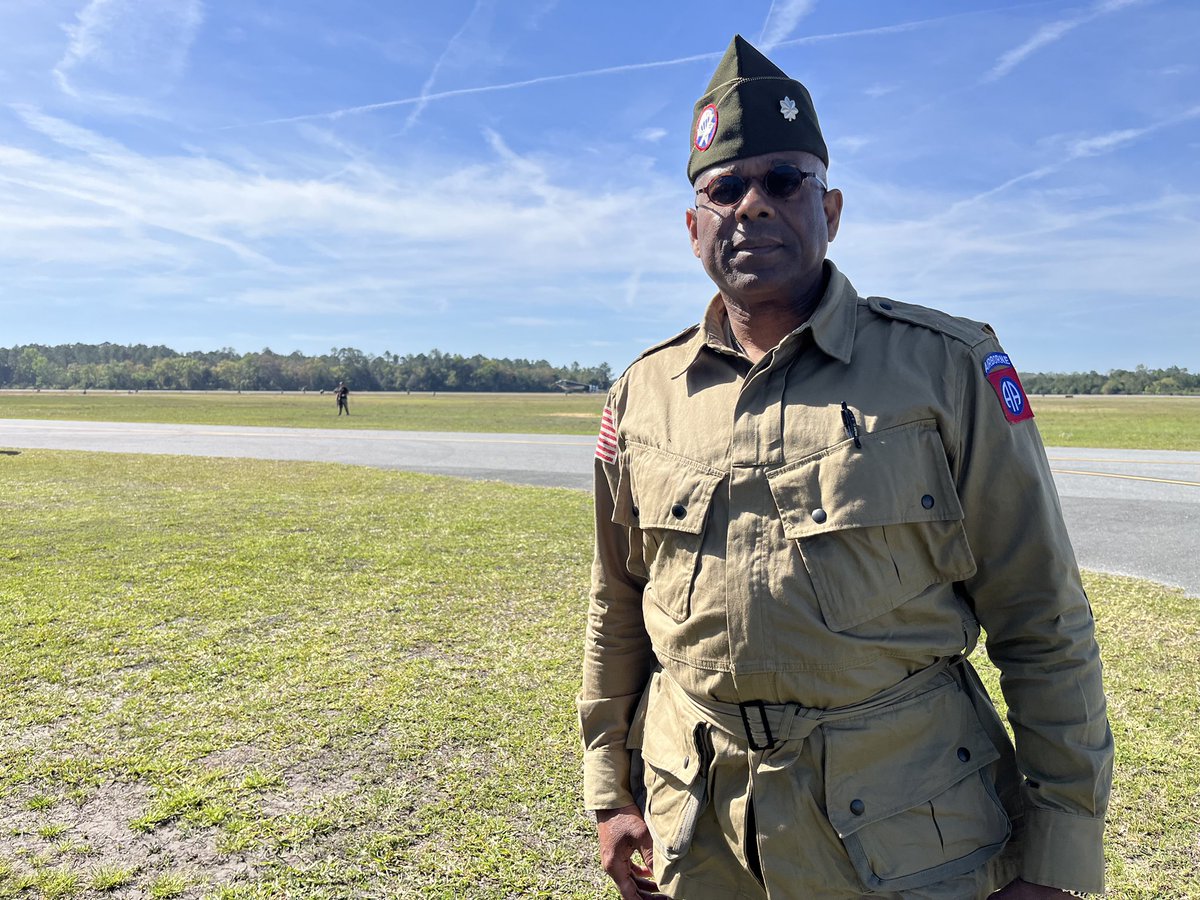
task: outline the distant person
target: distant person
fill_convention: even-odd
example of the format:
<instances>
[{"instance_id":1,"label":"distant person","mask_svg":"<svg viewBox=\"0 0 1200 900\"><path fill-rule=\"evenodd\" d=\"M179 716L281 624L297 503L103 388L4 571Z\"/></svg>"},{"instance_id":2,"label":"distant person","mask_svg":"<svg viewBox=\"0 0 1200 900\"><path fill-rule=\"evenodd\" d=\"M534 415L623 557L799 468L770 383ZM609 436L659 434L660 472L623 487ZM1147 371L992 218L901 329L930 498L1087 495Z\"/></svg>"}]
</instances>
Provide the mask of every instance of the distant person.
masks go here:
<instances>
[{"instance_id":1,"label":"distant person","mask_svg":"<svg viewBox=\"0 0 1200 900\"><path fill-rule=\"evenodd\" d=\"M1092 621L1040 437L1015 368L988 326L915 305L861 295L825 255L841 220L842 192L828 186L828 153L808 91L738 36L694 110L688 171L697 203L685 213L692 247L717 290L700 323L644 352L615 383L604 408L595 461L596 542L580 701L586 807L596 811L601 860L625 900L799 900L859 897L1030 900L1104 891L1103 830L1114 758ZM1008 707L1015 748L969 661L982 628Z\"/></svg>"},{"instance_id":2,"label":"distant person","mask_svg":"<svg viewBox=\"0 0 1200 900\"><path fill-rule=\"evenodd\" d=\"M349 416L348 400L349 390L343 381L339 383L335 391L338 413L339 418L344 411L347 416Z\"/></svg>"}]
</instances>

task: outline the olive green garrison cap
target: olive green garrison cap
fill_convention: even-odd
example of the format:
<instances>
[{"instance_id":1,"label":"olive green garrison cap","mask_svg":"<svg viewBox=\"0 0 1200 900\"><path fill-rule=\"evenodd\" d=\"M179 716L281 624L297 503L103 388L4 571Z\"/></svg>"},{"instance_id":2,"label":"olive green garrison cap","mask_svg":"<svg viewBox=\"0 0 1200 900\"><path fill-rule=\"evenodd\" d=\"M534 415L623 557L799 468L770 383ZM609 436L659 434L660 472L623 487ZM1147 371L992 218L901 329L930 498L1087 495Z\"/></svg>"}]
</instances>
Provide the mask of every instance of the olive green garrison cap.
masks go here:
<instances>
[{"instance_id":1,"label":"olive green garrison cap","mask_svg":"<svg viewBox=\"0 0 1200 900\"><path fill-rule=\"evenodd\" d=\"M748 157L785 150L806 151L815 155L828 165L828 152L809 93L801 83L791 78L742 37L735 35L712 77L706 92L696 103L693 114L688 176L690 182L704 169Z\"/></svg>"}]
</instances>

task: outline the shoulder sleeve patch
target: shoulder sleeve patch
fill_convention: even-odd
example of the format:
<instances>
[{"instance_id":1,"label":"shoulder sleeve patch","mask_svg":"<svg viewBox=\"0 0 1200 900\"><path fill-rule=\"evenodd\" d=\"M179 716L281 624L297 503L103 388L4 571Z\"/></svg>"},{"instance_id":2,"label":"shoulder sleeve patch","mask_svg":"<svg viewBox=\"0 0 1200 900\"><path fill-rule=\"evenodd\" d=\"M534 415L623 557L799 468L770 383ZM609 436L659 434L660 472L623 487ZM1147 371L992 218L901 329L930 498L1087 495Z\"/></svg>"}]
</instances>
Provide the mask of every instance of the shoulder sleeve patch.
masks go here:
<instances>
[{"instance_id":1,"label":"shoulder sleeve patch","mask_svg":"<svg viewBox=\"0 0 1200 900\"><path fill-rule=\"evenodd\" d=\"M618 448L613 409L606 404L603 411L595 453L595 457L608 464L616 463Z\"/></svg>"},{"instance_id":2,"label":"shoulder sleeve patch","mask_svg":"<svg viewBox=\"0 0 1200 900\"><path fill-rule=\"evenodd\" d=\"M982 363L984 375L992 386L1000 402L1002 411L1007 421L1011 424L1034 418L1034 414L1010 358L1006 353L995 352L988 355Z\"/></svg>"}]
</instances>

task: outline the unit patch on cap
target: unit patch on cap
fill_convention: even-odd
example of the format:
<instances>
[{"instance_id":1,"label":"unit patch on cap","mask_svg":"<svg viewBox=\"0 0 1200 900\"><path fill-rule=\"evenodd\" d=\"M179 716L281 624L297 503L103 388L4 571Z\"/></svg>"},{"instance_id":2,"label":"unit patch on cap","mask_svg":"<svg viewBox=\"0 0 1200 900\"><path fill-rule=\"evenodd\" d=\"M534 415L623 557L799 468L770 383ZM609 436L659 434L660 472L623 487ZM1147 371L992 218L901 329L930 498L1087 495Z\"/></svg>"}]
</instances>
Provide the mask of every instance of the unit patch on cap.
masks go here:
<instances>
[{"instance_id":1,"label":"unit patch on cap","mask_svg":"<svg viewBox=\"0 0 1200 900\"><path fill-rule=\"evenodd\" d=\"M711 146L716 135L718 124L718 113L715 105L709 104L702 111L697 122L694 144L697 150L704 151Z\"/></svg>"},{"instance_id":2,"label":"unit patch on cap","mask_svg":"<svg viewBox=\"0 0 1200 900\"><path fill-rule=\"evenodd\" d=\"M795 101L786 96L780 102L780 113L789 122L795 120L798 114L798 108Z\"/></svg>"},{"instance_id":3,"label":"unit patch on cap","mask_svg":"<svg viewBox=\"0 0 1200 900\"><path fill-rule=\"evenodd\" d=\"M1001 404L1002 410L1008 422L1013 423L1033 418L1034 414L1009 356L1003 353L991 353L983 360L983 369L985 376L994 389Z\"/></svg>"}]
</instances>

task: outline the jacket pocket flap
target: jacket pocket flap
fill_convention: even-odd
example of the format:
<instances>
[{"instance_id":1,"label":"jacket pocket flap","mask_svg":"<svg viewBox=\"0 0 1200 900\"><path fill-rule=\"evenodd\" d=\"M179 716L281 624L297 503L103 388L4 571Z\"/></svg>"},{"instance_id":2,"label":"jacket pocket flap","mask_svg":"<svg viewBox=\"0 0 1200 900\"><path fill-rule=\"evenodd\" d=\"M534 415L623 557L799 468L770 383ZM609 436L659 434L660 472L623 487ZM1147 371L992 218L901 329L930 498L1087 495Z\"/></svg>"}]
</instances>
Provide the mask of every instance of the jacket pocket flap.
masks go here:
<instances>
[{"instance_id":1,"label":"jacket pocket flap","mask_svg":"<svg viewBox=\"0 0 1200 900\"><path fill-rule=\"evenodd\" d=\"M660 775L673 781L680 787L692 786L703 773L703 761L701 751L696 747L693 733L679 722L647 728L643 738L641 752L645 764L654 768Z\"/></svg>"},{"instance_id":2,"label":"jacket pocket flap","mask_svg":"<svg viewBox=\"0 0 1200 900\"><path fill-rule=\"evenodd\" d=\"M639 527L643 529L659 528L693 534L702 533L715 489L723 479L723 473L692 460L658 449L629 441L629 456L633 510Z\"/></svg>"},{"instance_id":3,"label":"jacket pocket flap","mask_svg":"<svg viewBox=\"0 0 1200 900\"><path fill-rule=\"evenodd\" d=\"M878 712L825 725L826 757L825 781L828 818L843 839L869 825L928 802L999 758L999 753L987 735L970 702L957 683L952 681Z\"/></svg>"},{"instance_id":4,"label":"jacket pocket flap","mask_svg":"<svg viewBox=\"0 0 1200 900\"><path fill-rule=\"evenodd\" d=\"M785 535L792 540L841 530L868 526L961 520L964 516L945 458L945 454L934 422L931 418L861 435L861 450L848 441L767 473L768 483L782 519Z\"/></svg>"}]
</instances>

